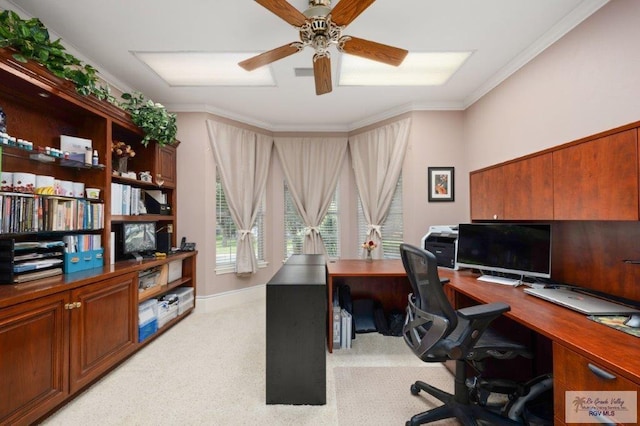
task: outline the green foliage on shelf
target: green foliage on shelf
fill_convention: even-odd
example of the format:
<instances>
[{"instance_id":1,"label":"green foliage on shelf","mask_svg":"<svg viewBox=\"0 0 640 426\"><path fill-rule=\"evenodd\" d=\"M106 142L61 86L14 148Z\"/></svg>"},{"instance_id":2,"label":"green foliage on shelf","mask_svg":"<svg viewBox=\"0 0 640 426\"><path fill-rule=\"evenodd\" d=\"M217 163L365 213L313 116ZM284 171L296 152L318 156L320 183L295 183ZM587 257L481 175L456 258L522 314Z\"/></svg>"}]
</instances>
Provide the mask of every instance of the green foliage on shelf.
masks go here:
<instances>
[{"instance_id":1,"label":"green foliage on shelf","mask_svg":"<svg viewBox=\"0 0 640 426\"><path fill-rule=\"evenodd\" d=\"M145 99L141 93L126 94L121 95L125 102L120 102L112 96L108 85L101 85L95 68L88 64L84 64L78 59L66 51L60 40L51 41L48 30L37 17L24 21L14 11L4 10L0 14L0 48L12 48L17 52L12 55L15 60L25 63L30 59L35 61L46 67L53 75L73 82L78 93L84 96L93 95L129 112L134 123L146 133L142 142L146 147L152 139L161 145L172 144L176 141L177 128L175 115L168 113L163 105Z\"/></svg>"},{"instance_id":2,"label":"green foliage on shelf","mask_svg":"<svg viewBox=\"0 0 640 426\"><path fill-rule=\"evenodd\" d=\"M121 107L130 113L133 122L144 131L145 136L141 142L145 147L152 140L161 145L174 144L177 131L176 118L175 114L168 113L162 104L156 103L147 99L140 93L135 92L133 93L125 93L121 96L125 101L120 103Z\"/></svg>"}]
</instances>

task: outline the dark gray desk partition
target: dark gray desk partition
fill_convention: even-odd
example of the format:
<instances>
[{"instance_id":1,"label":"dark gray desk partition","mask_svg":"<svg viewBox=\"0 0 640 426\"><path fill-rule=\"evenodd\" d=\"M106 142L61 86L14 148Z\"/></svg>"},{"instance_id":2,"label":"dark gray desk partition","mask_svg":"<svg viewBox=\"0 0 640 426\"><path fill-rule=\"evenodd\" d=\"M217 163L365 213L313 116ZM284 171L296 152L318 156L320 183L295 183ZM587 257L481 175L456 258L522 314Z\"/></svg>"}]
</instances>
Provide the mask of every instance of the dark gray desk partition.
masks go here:
<instances>
[{"instance_id":1,"label":"dark gray desk partition","mask_svg":"<svg viewBox=\"0 0 640 426\"><path fill-rule=\"evenodd\" d=\"M323 255L296 255L291 257L267 284L266 331L266 404L290 404L321 405L326 404L326 326L327 322L326 267Z\"/></svg>"}]
</instances>

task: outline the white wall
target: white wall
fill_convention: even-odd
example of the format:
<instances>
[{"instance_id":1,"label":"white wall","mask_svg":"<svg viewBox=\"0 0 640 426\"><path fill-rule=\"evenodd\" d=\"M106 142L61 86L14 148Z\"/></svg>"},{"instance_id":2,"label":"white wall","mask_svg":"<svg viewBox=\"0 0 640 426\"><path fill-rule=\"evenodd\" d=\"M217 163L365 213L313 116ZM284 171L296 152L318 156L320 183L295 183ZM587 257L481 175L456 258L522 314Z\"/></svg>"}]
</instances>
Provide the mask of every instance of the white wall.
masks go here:
<instances>
[{"instance_id":1,"label":"white wall","mask_svg":"<svg viewBox=\"0 0 640 426\"><path fill-rule=\"evenodd\" d=\"M636 0L613 0L468 109L464 117L466 142L470 169L473 170L577 139L635 121L640 120L640 57L637 53L640 40L640 2Z\"/></svg>"}]
</instances>

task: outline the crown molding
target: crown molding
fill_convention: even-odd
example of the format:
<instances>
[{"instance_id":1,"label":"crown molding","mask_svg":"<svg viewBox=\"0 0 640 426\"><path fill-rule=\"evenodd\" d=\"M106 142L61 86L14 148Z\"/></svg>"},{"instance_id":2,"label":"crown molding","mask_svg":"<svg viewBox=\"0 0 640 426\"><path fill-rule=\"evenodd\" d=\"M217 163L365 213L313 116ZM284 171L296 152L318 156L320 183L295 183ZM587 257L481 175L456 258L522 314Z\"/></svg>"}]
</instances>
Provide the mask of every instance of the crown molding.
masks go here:
<instances>
[{"instance_id":1,"label":"crown molding","mask_svg":"<svg viewBox=\"0 0 640 426\"><path fill-rule=\"evenodd\" d=\"M542 52L561 38L593 14L611 0L585 0L527 48L491 77L475 91L464 100L464 109L469 107L499 85Z\"/></svg>"}]
</instances>

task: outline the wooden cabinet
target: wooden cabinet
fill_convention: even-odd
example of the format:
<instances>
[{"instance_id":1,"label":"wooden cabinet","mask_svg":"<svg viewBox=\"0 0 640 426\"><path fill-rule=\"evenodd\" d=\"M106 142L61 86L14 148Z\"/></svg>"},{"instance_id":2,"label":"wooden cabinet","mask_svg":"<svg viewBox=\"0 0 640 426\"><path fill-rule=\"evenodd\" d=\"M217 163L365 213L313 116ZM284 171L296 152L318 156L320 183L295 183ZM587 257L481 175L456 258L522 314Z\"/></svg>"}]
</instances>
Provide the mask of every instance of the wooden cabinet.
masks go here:
<instances>
[{"instance_id":1,"label":"wooden cabinet","mask_svg":"<svg viewBox=\"0 0 640 426\"><path fill-rule=\"evenodd\" d=\"M560 343L553 342L554 397L554 410L556 421L563 424L568 423L565 414L565 408L575 409L577 401L567 399L566 391L610 392L611 397L617 394L610 391L635 391L636 405L640 407L640 385L613 372L601 364L564 347Z\"/></svg>"},{"instance_id":2,"label":"wooden cabinet","mask_svg":"<svg viewBox=\"0 0 640 426\"><path fill-rule=\"evenodd\" d=\"M29 424L45 416L153 339L138 343L138 303L166 292L174 291L178 287L196 287L196 252L185 252L160 260L146 260L142 262L123 262L105 269L112 272L93 275L83 272L64 277L54 277L47 282L34 281L27 286L0 286L0 386L10 390L0 401L0 424ZM163 286L154 293L141 293L138 289L138 271L154 267L167 268L168 263L182 260L182 275ZM156 337L194 310L192 305L151 337Z\"/></svg>"},{"instance_id":3,"label":"wooden cabinet","mask_svg":"<svg viewBox=\"0 0 640 426\"><path fill-rule=\"evenodd\" d=\"M0 367L0 385L12 390L0 402L0 423L28 423L35 420L60 404L71 394L76 392L123 359L135 349L137 316L136 282L133 274L127 274L0 310L0 345L2 352Z\"/></svg>"},{"instance_id":4,"label":"wooden cabinet","mask_svg":"<svg viewBox=\"0 0 640 426\"><path fill-rule=\"evenodd\" d=\"M70 382L72 394L106 371L133 351L137 340L137 277L134 273L119 276L71 291L71 302L80 306L71 310Z\"/></svg>"},{"instance_id":5,"label":"wooden cabinet","mask_svg":"<svg viewBox=\"0 0 640 426\"><path fill-rule=\"evenodd\" d=\"M508 163L505 165L471 173L470 178L471 204L471 220L549 220L553 218L553 179L551 154L544 154Z\"/></svg>"},{"instance_id":6,"label":"wooden cabinet","mask_svg":"<svg viewBox=\"0 0 640 426\"><path fill-rule=\"evenodd\" d=\"M553 220L554 209L553 200L553 166L551 153L548 153L506 164L503 169L504 205L504 218L508 220Z\"/></svg>"},{"instance_id":7,"label":"wooden cabinet","mask_svg":"<svg viewBox=\"0 0 640 426\"><path fill-rule=\"evenodd\" d=\"M471 211L471 220L500 220L504 219L504 208L503 169L499 167L477 172L471 173L470 177Z\"/></svg>"},{"instance_id":8,"label":"wooden cabinet","mask_svg":"<svg viewBox=\"0 0 640 426\"><path fill-rule=\"evenodd\" d=\"M625 125L625 128L569 144L535 155L470 173L471 220L605 220L609 221L638 220L640 215L639 165L637 128Z\"/></svg>"},{"instance_id":9,"label":"wooden cabinet","mask_svg":"<svg viewBox=\"0 0 640 426\"><path fill-rule=\"evenodd\" d=\"M167 291L179 287L196 287L196 252L174 254L165 259L110 263L111 233L124 221L156 221L158 229L176 233L176 145L161 147L152 142L146 148L141 145L143 134L124 110L93 96L81 96L70 82L51 75L45 68L34 62L21 63L14 59L10 50L0 48L0 106L6 114L7 133L14 138L32 142L33 150L26 143L16 147L13 139L1 137L2 154L0 158L2 171L24 173L53 180L73 182L100 190L100 199L89 202L103 207L100 225L91 229L66 227L60 229L0 228L0 242L11 249L14 241L36 241L42 238L59 241L68 236L87 233L91 237L99 236L104 252L104 265L92 264L90 269L33 280L25 284L15 284L13 275L0 277L0 387L4 392L0 402L0 424L30 424L47 415L142 346L138 341L138 272L143 269L161 266L175 260L183 260L182 276L164 286ZM134 146L137 154L130 163L130 171L152 173L153 183L131 178L129 184L142 188L165 191L172 211L170 215L151 214L135 216L112 214L112 183L122 183L128 180L113 172L116 167L111 152L112 141L121 141ZM61 146L61 135L91 140L91 149L98 152L99 165L87 165L82 161L73 162L58 156ZM3 212L7 199L50 198L46 195L15 196L10 192L0 194ZM162 332L192 311L192 307L163 328ZM75 194L61 198L82 198Z\"/></svg>"},{"instance_id":10,"label":"wooden cabinet","mask_svg":"<svg viewBox=\"0 0 640 426\"><path fill-rule=\"evenodd\" d=\"M68 367L69 342L68 337L68 312L64 306L69 303L69 293L60 293L31 302L18 304L0 311L0 385L3 390L3 396L0 400L0 424L27 424L34 421L64 401L69 396Z\"/></svg>"},{"instance_id":11,"label":"wooden cabinet","mask_svg":"<svg viewBox=\"0 0 640 426\"><path fill-rule=\"evenodd\" d=\"M175 188L177 183L176 157L177 151L176 152L177 146L160 146L156 145L156 165L155 169L156 173L155 175L157 180L163 182L163 186L169 188Z\"/></svg>"},{"instance_id":12,"label":"wooden cabinet","mask_svg":"<svg viewBox=\"0 0 640 426\"><path fill-rule=\"evenodd\" d=\"M554 215L555 220L639 220L638 161L637 131L633 129L553 151Z\"/></svg>"}]
</instances>

